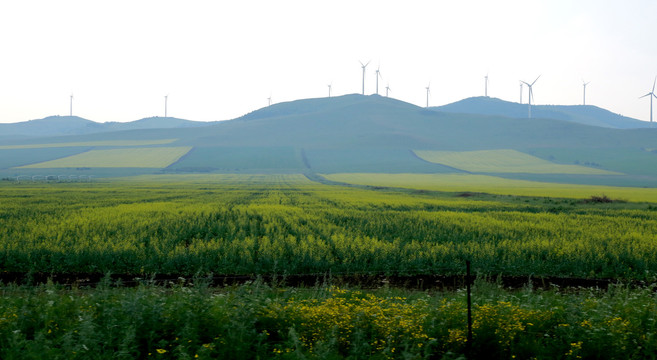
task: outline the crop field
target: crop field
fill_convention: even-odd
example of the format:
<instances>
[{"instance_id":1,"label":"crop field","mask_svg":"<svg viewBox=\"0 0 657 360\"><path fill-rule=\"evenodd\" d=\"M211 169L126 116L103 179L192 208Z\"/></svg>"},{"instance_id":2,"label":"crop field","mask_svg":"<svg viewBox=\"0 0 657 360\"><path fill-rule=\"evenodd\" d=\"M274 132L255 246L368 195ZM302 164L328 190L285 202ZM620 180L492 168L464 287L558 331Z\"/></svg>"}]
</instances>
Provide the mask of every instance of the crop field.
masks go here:
<instances>
[{"instance_id":1,"label":"crop field","mask_svg":"<svg viewBox=\"0 0 657 360\"><path fill-rule=\"evenodd\" d=\"M450 173L456 170L436 164L429 163L420 159L411 151L407 149L380 149L354 148L352 149L306 149L304 153L309 167L314 171L320 173L365 172L410 173Z\"/></svg>"},{"instance_id":2,"label":"crop field","mask_svg":"<svg viewBox=\"0 0 657 360\"><path fill-rule=\"evenodd\" d=\"M599 166L619 172L637 174L653 176L657 175L657 153L648 148L643 148L636 147L632 148L587 149L573 148L536 148L528 149L527 152L538 157L560 163L567 164L591 164Z\"/></svg>"},{"instance_id":3,"label":"crop field","mask_svg":"<svg viewBox=\"0 0 657 360\"><path fill-rule=\"evenodd\" d=\"M196 147L192 150L183 158L169 168L170 170L187 171L238 171L248 169L251 171L294 169L298 173L303 167L301 160L293 147L225 147L215 146L213 147Z\"/></svg>"},{"instance_id":4,"label":"crop field","mask_svg":"<svg viewBox=\"0 0 657 360\"><path fill-rule=\"evenodd\" d=\"M594 196L607 196L614 199L635 202L657 202L657 189L649 188L591 185L565 184L509 179L485 175L461 174L396 174L345 173L323 175L326 179L342 183L382 187L390 187L420 190L457 192L477 192L502 195L512 195L532 197L552 197L582 199Z\"/></svg>"},{"instance_id":5,"label":"crop field","mask_svg":"<svg viewBox=\"0 0 657 360\"><path fill-rule=\"evenodd\" d=\"M66 157L81 153L90 150L90 148L80 147L60 147L56 148L50 148L46 150L42 149L26 148L5 149L0 151L0 169L5 169L20 166L48 161Z\"/></svg>"},{"instance_id":6,"label":"crop field","mask_svg":"<svg viewBox=\"0 0 657 360\"><path fill-rule=\"evenodd\" d=\"M190 151L191 147L148 147L144 148L129 148L98 150L93 150L70 156L49 161L18 167L19 168L76 168L80 167L97 168L164 168L175 162L188 152Z\"/></svg>"},{"instance_id":7,"label":"crop field","mask_svg":"<svg viewBox=\"0 0 657 360\"><path fill-rule=\"evenodd\" d=\"M417 156L429 162L445 165L470 172L483 173L507 173L566 174L605 175L620 175L620 173L603 170L585 166L556 164L515 150L499 150L465 151L460 152L448 151L441 151L415 150Z\"/></svg>"},{"instance_id":8,"label":"crop field","mask_svg":"<svg viewBox=\"0 0 657 360\"><path fill-rule=\"evenodd\" d=\"M464 260L471 259L478 272L494 274L641 279L657 274L657 213L653 203L589 204L573 199L528 198L488 195L466 197L409 191L381 191L316 184L300 175L247 175L177 176L171 175L158 182L150 180L156 176L104 183L78 184L3 184L0 188L2 226L0 230L0 262L6 271L58 273L106 272L136 274L157 273L191 275L199 273L232 274L308 274L319 273L462 274Z\"/></svg>"},{"instance_id":9,"label":"crop field","mask_svg":"<svg viewBox=\"0 0 657 360\"><path fill-rule=\"evenodd\" d=\"M317 359L345 357L387 359L457 358L461 354L499 359L550 358L642 359L657 352L657 298L651 288L611 287L607 290L536 290L529 287L510 292L484 279L507 275L538 278L548 276L652 282L657 280L657 201L598 203L557 196L564 189L544 187L542 198L491 194L497 185L489 181L486 194L446 192L364 187L349 187L316 183L299 174L265 175L154 175L81 183L28 183L0 182L0 274L24 274L21 284L0 284L0 358L138 358ZM418 291L385 287L380 289L340 288L331 284L333 276L464 274L464 260L470 260L478 277L473 289L473 341L467 344L466 304L464 291ZM323 274L325 281L309 287L289 287L260 281L221 288L209 287L210 279L220 275L277 276L283 285L286 276ZM44 273L84 277L94 274L107 274L106 279L89 287L32 284L31 276ZM127 274L142 285L129 288L111 280L108 274ZM157 274L168 275L168 286L155 285L147 280Z\"/></svg>"}]
</instances>

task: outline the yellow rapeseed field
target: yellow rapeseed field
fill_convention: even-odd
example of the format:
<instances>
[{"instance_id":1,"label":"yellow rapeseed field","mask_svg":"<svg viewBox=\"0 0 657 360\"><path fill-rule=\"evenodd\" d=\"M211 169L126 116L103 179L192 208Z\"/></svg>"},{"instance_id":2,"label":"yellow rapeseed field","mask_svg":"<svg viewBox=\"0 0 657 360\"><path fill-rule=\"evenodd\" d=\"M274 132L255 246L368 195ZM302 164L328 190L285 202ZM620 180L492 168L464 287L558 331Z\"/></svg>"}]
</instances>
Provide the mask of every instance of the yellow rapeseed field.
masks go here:
<instances>
[{"instance_id":1,"label":"yellow rapeseed field","mask_svg":"<svg viewBox=\"0 0 657 360\"><path fill-rule=\"evenodd\" d=\"M545 174L578 174L601 175L619 175L620 173L582 166L576 165L572 165L558 164L523 153L515 150L506 149L502 150L464 151L459 152L453 151L422 151L418 150L414 151L417 156L429 162L436 163L471 172L484 173L522 173Z\"/></svg>"},{"instance_id":2,"label":"yellow rapeseed field","mask_svg":"<svg viewBox=\"0 0 657 360\"><path fill-rule=\"evenodd\" d=\"M67 157L45 162L23 166L19 168L75 168L79 167L102 168L124 168L128 167L147 168L163 168L168 166L190 151L192 147L146 147L142 148L130 148L99 150L93 150Z\"/></svg>"}]
</instances>

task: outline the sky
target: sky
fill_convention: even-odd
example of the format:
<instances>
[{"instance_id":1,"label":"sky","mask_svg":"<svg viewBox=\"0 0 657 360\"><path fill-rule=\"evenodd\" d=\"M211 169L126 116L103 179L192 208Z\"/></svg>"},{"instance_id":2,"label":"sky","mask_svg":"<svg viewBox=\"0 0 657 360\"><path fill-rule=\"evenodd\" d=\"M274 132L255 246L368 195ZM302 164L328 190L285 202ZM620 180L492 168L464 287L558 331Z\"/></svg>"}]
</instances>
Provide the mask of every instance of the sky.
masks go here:
<instances>
[{"instance_id":1,"label":"sky","mask_svg":"<svg viewBox=\"0 0 657 360\"><path fill-rule=\"evenodd\" d=\"M26 0L0 2L0 122L19 122L55 115L69 115L70 98L73 94L73 115L99 122L123 122L163 115L166 95L168 116L200 121L230 120L268 105L268 97L274 103L327 96L330 83L333 96L362 92L362 63L366 63L365 94L376 93L376 68L380 69L379 93L383 95L389 85L389 96L420 106L426 106L426 86L430 86L429 106L437 106L484 94L485 78L488 74L488 96L516 102L520 101L520 80L531 82L540 75L533 89L535 104L577 105L583 102L583 81L590 82L586 89L586 103L641 120L649 120L650 100L639 97L651 91L657 72L657 0L590 0L510 1L500 0L400 1L334 0L224 1L116 0L110 1ZM523 102L527 103L527 91L524 87Z\"/></svg>"}]
</instances>

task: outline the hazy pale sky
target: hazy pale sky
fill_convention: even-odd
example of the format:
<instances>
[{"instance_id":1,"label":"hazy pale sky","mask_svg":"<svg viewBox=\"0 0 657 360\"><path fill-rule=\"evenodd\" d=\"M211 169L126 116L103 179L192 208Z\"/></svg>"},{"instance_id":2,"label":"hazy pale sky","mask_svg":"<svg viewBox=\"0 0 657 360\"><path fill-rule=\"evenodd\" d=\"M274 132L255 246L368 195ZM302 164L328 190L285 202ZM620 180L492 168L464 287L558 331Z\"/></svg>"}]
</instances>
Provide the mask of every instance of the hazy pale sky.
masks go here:
<instances>
[{"instance_id":1,"label":"hazy pale sky","mask_svg":"<svg viewBox=\"0 0 657 360\"><path fill-rule=\"evenodd\" d=\"M116 0L110 1L26 0L0 2L0 122L16 122L69 113L69 95L74 95L73 114L98 122L135 120L146 117L164 115L164 96L168 94L168 116L204 121L232 119L267 105L269 96L275 102L328 96L328 84L332 84L332 96L361 92L361 62L371 61L366 72L366 94L375 93L375 68L380 67L379 93L384 94L389 83L392 97L424 107L426 85L431 84L430 106L437 106L484 94L484 75L489 74L488 95L517 103L520 95L519 80L530 82L541 75L534 88L535 104L582 104L582 80L587 81L587 104L600 106L613 112L643 120L649 119L649 98L637 99L651 90L657 71L657 0L448 1L308 1L218 1ZM528 101L525 87L522 102Z\"/></svg>"}]
</instances>

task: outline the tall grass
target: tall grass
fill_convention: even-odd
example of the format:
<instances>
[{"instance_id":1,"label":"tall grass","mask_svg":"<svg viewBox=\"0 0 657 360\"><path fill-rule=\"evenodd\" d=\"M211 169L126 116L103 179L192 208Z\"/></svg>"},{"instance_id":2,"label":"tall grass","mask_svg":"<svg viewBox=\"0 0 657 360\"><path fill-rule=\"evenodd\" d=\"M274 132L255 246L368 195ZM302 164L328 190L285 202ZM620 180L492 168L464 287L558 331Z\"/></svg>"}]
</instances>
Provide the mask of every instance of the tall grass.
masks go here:
<instances>
[{"instance_id":1,"label":"tall grass","mask_svg":"<svg viewBox=\"0 0 657 360\"><path fill-rule=\"evenodd\" d=\"M166 288L145 284L135 288L114 287L108 280L94 289L66 289L50 284L35 287L10 285L0 286L0 358L5 359L47 358L52 359L171 359L220 358L224 359L271 358L295 359L360 358L389 359L452 359L465 354L472 358L502 359L557 358L636 359L651 358L657 350L657 300L652 290L615 287L607 292L584 290L572 292L522 290L510 293L490 283L477 282L473 290L473 343L467 348L465 296L463 292L439 293L414 292L391 289L370 290L344 289L321 285L311 288L281 288L268 286L260 282L224 289L207 288L202 279L194 279L194 286L181 282Z\"/></svg>"}]
</instances>

